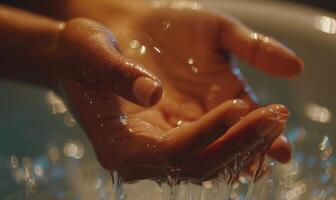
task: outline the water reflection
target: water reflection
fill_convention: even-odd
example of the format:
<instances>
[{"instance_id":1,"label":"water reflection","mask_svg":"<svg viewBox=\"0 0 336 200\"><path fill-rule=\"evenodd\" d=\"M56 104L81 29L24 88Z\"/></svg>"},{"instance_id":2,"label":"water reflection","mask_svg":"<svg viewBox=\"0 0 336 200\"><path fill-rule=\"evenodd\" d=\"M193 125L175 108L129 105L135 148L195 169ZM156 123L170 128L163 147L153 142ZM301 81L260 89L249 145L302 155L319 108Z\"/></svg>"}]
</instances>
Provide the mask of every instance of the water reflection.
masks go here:
<instances>
[{"instance_id":1,"label":"water reflection","mask_svg":"<svg viewBox=\"0 0 336 200\"><path fill-rule=\"evenodd\" d=\"M48 93L47 91L46 98L47 102L51 105L52 114L62 114L68 111L65 105L59 96L53 91L49 91Z\"/></svg>"},{"instance_id":2,"label":"water reflection","mask_svg":"<svg viewBox=\"0 0 336 200\"><path fill-rule=\"evenodd\" d=\"M323 151L330 145L329 138L327 135L324 135L323 139L319 146L319 148L322 152Z\"/></svg>"},{"instance_id":3,"label":"water reflection","mask_svg":"<svg viewBox=\"0 0 336 200\"><path fill-rule=\"evenodd\" d=\"M325 33L330 34L335 34L336 32L336 20L330 17L324 16L319 16L315 17L315 23L314 21L315 28Z\"/></svg>"},{"instance_id":4,"label":"water reflection","mask_svg":"<svg viewBox=\"0 0 336 200\"><path fill-rule=\"evenodd\" d=\"M301 195L307 191L307 187L305 183L301 181L297 181L299 182L296 182L290 190L285 193L285 199L287 200L291 200L298 199Z\"/></svg>"},{"instance_id":5,"label":"water reflection","mask_svg":"<svg viewBox=\"0 0 336 200\"><path fill-rule=\"evenodd\" d=\"M63 120L66 126L68 127L72 127L76 126L77 121L76 123L76 121L70 113L66 113L63 118Z\"/></svg>"},{"instance_id":6,"label":"water reflection","mask_svg":"<svg viewBox=\"0 0 336 200\"><path fill-rule=\"evenodd\" d=\"M64 152L65 156L70 157L77 159L79 159L83 157L84 155L84 146L82 142L77 140L75 141L70 141L65 144L63 150L63 154Z\"/></svg>"},{"instance_id":7,"label":"water reflection","mask_svg":"<svg viewBox=\"0 0 336 200\"><path fill-rule=\"evenodd\" d=\"M305 113L307 117L316 122L325 123L327 123L331 121L332 117L332 115L328 108L322 106L314 103L310 103L306 105L305 109Z\"/></svg>"},{"instance_id":8,"label":"water reflection","mask_svg":"<svg viewBox=\"0 0 336 200\"><path fill-rule=\"evenodd\" d=\"M12 169L18 168L19 164L19 162L18 158L14 155L13 154L10 158L11 167L14 168Z\"/></svg>"},{"instance_id":9,"label":"water reflection","mask_svg":"<svg viewBox=\"0 0 336 200\"><path fill-rule=\"evenodd\" d=\"M84 156L85 146L84 142L80 140L69 140L63 143L63 158L57 146L49 145L45 155L41 155L35 158L31 157L19 157L15 155L8 157L11 170L19 191L28 196L24 199L34 199L34 197L44 196L53 199L61 198L66 199L101 199L148 200L155 196L155 200L168 199L172 189L167 185L159 185L154 182L142 181L138 183L128 184L123 184L117 174L112 175L115 184L112 184L109 174L101 169L93 156ZM272 173L256 183L250 191L252 199L269 199L270 195L278 196L278 199L286 199L290 200L299 199L315 199L329 199L335 196L334 186L336 182L336 175L335 156L333 150L332 143L328 135L323 135L317 148L311 153L295 150L291 163L284 165L274 165ZM183 182L173 189L178 200L187 199L199 200L218 199L235 199L239 200L245 198L246 191L251 185L251 181L248 177L241 176L236 184L228 184L224 175L222 179L206 181L196 184L193 182ZM290 129L288 137L294 146L305 145L307 135L311 136L311 132L300 127L298 128ZM306 176L307 169L317 171L317 177L312 175ZM64 185L69 185L69 189L64 188ZM143 191L147 191L146 195L142 195ZM73 158L75 159L66 159L66 157ZM125 120L128 118L123 118L120 120ZM49 189L44 190L45 186Z\"/></svg>"},{"instance_id":10,"label":"water reflection","mask_svg":"<svg viewBox=\"0 0 336 200\"><path fill-rule=\"evenodd\" d=\"M44 170L42 166L40 165L35 165L34 170L34 171L36 175L41 177L42 175L43 177L44 171Z\"/></svg>"},{"instance_id":11,"label":"water reflection","mask_svg":"<svg viewBox=\"0 0 336 200\"><path fill-rule=\"evenodd\" d=\"M60 157L60 152L58 148L53 146L52 146L48 148L47 153L49 158L52 162L55 165L58 160Z\"/></svg>"}]
</instances>

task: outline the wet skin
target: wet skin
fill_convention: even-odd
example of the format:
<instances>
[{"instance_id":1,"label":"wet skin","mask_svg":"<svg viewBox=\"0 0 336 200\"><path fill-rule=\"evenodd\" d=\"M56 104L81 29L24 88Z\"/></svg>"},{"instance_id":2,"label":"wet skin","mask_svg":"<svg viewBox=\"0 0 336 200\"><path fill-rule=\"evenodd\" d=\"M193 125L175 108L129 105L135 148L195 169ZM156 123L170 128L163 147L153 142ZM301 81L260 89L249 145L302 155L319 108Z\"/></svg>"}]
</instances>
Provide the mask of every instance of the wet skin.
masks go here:
<instances>
[{"instance_id":1,"label":"wet skin","mask_svg":"<svg viewBox=\"0 0 336 200\"><path fill-rule=\"evenodd\" d=\"M285 127L290 112L283 105L277 104L261 107L253 101L232 59L232 54L240 57L256 68L272 75L288 78L295 76L302 70L302 62L290 51L271 38L255 33L230 17L216 15L206 11L187 8L179 9L171 7L152 8L144 3L119 4L113 1L81 2L74 1L68 5L65 18L73 18L83 16L97 21L79 18L61 24L55 42L53 73L53 82L60 84L60 92L83 127L93 145L100 164L110 171L117 171L127 181L149 178L167 178L167 173L171 168L178 169L180 177L204 179L215 177L220 169L232 167L235 158L242 160L239 170L243 170L260 153L267 152L274 159L284 163L289 161L291 151L289 143L281 134Z\"/></svg>"}]
</instances>

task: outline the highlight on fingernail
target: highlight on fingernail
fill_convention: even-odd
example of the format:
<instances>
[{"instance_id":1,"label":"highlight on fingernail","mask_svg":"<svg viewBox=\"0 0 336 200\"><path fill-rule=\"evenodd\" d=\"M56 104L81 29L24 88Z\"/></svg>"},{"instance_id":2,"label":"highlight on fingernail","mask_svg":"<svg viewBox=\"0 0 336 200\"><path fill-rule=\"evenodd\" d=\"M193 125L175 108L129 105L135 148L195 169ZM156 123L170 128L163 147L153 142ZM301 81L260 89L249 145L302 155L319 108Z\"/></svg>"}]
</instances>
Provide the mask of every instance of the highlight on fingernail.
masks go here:
<instances>
[{"instance_id":1,"label":"highlight on fingernail","mask_svg":"<svg viewBox=\"0 0 336 200\"><path fill-rule=\"evenodd\" d=\"M157 103L161 97L162 93L162 89L161 85L157 81L152 79L153 78L145 77L138 77L134 82L132 90L134 96L138 103L146 107L151 106Z\"/></svg>"}]
</instances>

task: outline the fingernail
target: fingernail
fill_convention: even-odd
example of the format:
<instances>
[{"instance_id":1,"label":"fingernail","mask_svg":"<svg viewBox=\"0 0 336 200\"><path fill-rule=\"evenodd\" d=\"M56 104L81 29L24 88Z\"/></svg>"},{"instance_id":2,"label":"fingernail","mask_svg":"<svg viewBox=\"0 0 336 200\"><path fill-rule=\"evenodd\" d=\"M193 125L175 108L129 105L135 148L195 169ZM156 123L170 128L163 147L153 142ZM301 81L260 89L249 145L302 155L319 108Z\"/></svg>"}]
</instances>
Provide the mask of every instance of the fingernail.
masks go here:
<instances>
[{"instance_id":1,"label":"fingernail","mask_svg":"<svg viewBox=\"0 0 336 200\"><path fill-rule=\"evenodd\" d=\"M283 105L276 105L275 108L275 110L279 112L280 114L289 116L290 115L290 111Z\"/></svg>"},{"instance_id":2,"label":"fingernail","mask_svg":"<svg viewBox=\"0 0 336 200\"><path fill-rule=\"evenodd\" d=\"M138 102L140 104L147 107L153 105L157 103L161 97L162 93L162 88L158 82L150 78L146 77L139 77L134 81L132 91L134 96Z\"/></svg>"}]
</instances>

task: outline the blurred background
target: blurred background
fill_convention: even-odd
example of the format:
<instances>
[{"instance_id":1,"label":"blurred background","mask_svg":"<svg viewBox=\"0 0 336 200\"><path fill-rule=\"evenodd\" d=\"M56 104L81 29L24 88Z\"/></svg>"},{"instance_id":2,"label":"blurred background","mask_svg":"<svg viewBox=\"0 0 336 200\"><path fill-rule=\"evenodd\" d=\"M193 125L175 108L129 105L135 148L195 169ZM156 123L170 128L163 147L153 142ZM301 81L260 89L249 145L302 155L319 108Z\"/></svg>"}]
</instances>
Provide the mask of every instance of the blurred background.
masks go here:
<instances>
[{"instance_id":1,"label":"blurred background","mask_svg":"<svg viewBox=\"0 0 336 200\"><path fill-rule=\"evenodd\" d=\"M295 2L308 5L317 7L333 11L335 12L336 10L336 1L334 0L275 0L277 1L281 1L281 2L285 1L290 2Z\"/></svg>"}]
</instances>

